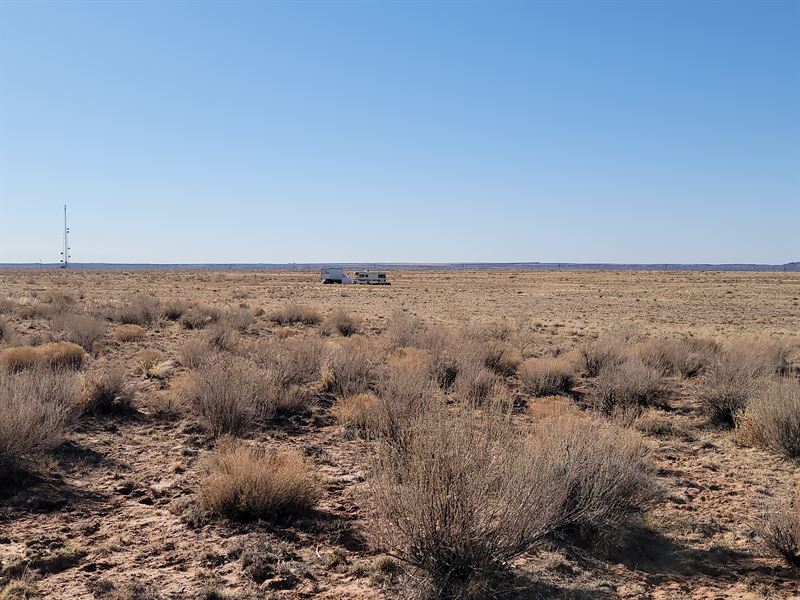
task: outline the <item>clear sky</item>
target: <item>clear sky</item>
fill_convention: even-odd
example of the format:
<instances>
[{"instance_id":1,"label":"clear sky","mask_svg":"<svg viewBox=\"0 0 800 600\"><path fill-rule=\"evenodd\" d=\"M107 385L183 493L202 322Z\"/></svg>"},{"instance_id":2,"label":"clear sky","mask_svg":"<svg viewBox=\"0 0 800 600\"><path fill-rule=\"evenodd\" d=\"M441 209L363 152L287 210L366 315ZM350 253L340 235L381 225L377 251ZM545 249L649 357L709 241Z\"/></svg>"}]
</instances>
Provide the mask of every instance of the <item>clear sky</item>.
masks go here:
<instances>
[{"instance_id":1,"label":"clear sky","mask_svg":"<svg viewBox=\"0 0 800 600\"><path fill-rule=\"evenodd\" d=\"M404 2L0 2L0 262L58 261L63 203L69 204L74 262L280 262L391 261L760 262L779 263L800 259L800 2Z\"/></svg>"}]
</instances>

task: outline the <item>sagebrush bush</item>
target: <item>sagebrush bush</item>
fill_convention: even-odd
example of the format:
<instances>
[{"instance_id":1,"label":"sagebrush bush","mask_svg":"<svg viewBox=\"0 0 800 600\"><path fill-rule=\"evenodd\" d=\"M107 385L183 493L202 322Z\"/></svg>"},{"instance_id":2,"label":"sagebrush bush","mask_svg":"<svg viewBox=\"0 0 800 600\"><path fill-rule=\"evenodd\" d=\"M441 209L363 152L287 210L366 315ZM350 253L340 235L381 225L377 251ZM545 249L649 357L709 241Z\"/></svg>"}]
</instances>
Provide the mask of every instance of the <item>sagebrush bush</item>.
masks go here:
<instances>
[{"instance_id":1,"label":"sagebrush bush","mask_svg":"<svg viewBox=\"0 0 800 600\"><path fill-rule=\"evenodd\" d=\"M756 524L756 532L761 539L764 547L767 551L783 559L787 565L800 572L800 487L793 496L789 493L764 510Z\"/></svg>"},{"instance_id":2,"label":"sagebrush bush","mask_svg":"<svg viewBox=\"0 0 800 600\"><path fill-rule=\"evenodd\" d=\"M135 389L125 376L125 368L121 365L112 365L101 372L89 374L85 380L82 404L83 412L93 414L106 414L129 411L132 407Z\"/></svg>"},{"instance_id":3,"label":"sagebrush bush","mask_svg":"<svg viewBox=\"0 0 800 600\"><path fill-rule=\"evenodd\" d=\"M0 375L0 462L0 477L16 469L31 466L43 458L62 441L74 416L80 396L80 381L74 373L62 370L53 370L41 367L15 374Z\"/></svg>"},{"instance_id":4,"label":"sagebrush bush","mask_svg":"<svg viewBox=\"0 0 800 600\"><path fill-rule=\"evenodd\" d=\"M579 354L585 374L590 377L597 377L603 368L618 365L624 361L624 357L621 348L621 341L610 338L602 338L591 343L585 344L579 348Z\"/></svg>"},{"instance_id":5,"label":"sagebrush bush","mask_svg":"<svg viewBox=\"0 0 800 600\"><path fill-rule=\"evenodd\" d=\"M427 575L434 595L443 598L489 597L495 592L496 576L506 571L508 563L549 536L590 541L623 529L646 508L656 495L646 450L636 435L582 418L549 418L538 423L532 438L521 435L506 416L489 411L477 416L473 411L448 412L442 409L423 412L404 432L403 444L382 443L371 467L368 494L372 528L370 534L378 546Z\"/></svg>"},{"instance_id":6,"label":"sagebrush bush","mask_svg":"<svg viewBox=\"0 0 800 600\"><path fill-rule=\"evenodd\" d=\"M761 380L765 374L762 363L758 360L752 360L747 354L727 353L719 357L708 367L708 371L702 380L699 395L702 411L714 422L730 426L735 424L746 408L750 400L763 384Z\"/></svg>"},{"instance_id":7,"label":"sagebrush bush","mask_svg":"<svg viewBox=\"0 0 800 600\"><path fill-rule=\"evenodd\" d=\"M500 382L498 376L493 372L482 365L470 361L461 365L452 389L453 396L459 400L476 407L484 405L494 394Z\"/></svg>"},{"instance_id":8,"label":"sagebrush bush","mask_svg":"<svg viewBox=\"0 0 800 600\"><path fill-rule=\"evenodd\" d=\"M337 309L326 318L321 328L321 332L325 335L332 335L336 333L346 337L359 332L360 328L359 321L341 309Z\"/></svg>"},{"instance_id":9,"label":"sagebrush bush","mask_svg":"<svg viewBox=\"0 0 800 600\"><path fill-rule=\"evenodd\" d=\"M518 374L521 382L527 392L535 396L550 396L568 392L572 389L575 383L574 367L565 359L557 357L553 358L543 358L527 360L519 368Z\"/></svg>"},{"instance_id":10,"label":"sagebrush bush","mask_svg":"<svg viewBox=\"0 0 800 600\"><path fill-rule=\"evenodd\" d=\"M191 308L192 304L190 301L174 299L161 304L161 316L166 319L172 321L176 321L187 311Z\"/></svg>"},{"instance_id":11,"label":"sagebrush bush","mask_svg":"<svg viewBox=\"0 0 800 600\"><path fill-rule=\"evenodd\" d=\"M6 318L0 315L0 344L6 344L15 345L17 341L18 337L12 323Z\"/></svg>"},{"instance_id":12,"label":"sagebrush bush","mask_svg":"<svg viewBox=\"0 0 800 600\"><path fill-rule=\"evenodd\" d=\"M264 416L271 417L274 410L269 400L269 386L262 372L249 362L237 359L216 357L203 364L203 368L191 372L179 390L180 397L198 414L207 430L214 436L226 434L241 434L252 425L254 419Z\"/></svg>"},{"instance_id":13,"label":"sagebrush bush","mask_svg":"<svg viewBox=\"0 0 800 600\"><path fill-rule=\"evenodd\" d=\"M139 325L133 324L123 324L116 327L111 336L118 342L123 342L137 341L143 339L146 334L146 330Z\"/></svg>"},{"instance_id":14,"label":"sagebrush bush","mask_svg":"<svg viewBox=\"0 0 800 600\"><path fill-rule=\"evenodd\" d=\"M223 320L226 324L236 330L242 332L255 322L255 316L252 310L245 308L240 308L238 309L231 310L224 314Z\"/></svg>"},{"instance_id":15,"label":"sagebrush bush","mask_svg":"<svg viewBox=\"0 0 800 600\"><path fill-rule=\"evenodd\" d=\"M772 380L762 380L761 384L749 402L742 418L743 423L752 437L753 442L762 445L791 459L800 459L800 380L787 378L777 378Z\"/></svg>"},{"instance_id":16,"label":"sagebrush bush","mask_svg":"<svg viewBox=\"0 0 800 600\"><path fill-rule=\"evenodd\" d=\"M182 314L178 320L181 325L186 329L190 330L201 329L212 323L218 322L222 315L222 311L215 307L201 305L197 305L191 307Z\"/></svg>"},{"instance_id":17,"label":"sagebrush bush","mask_svg":"<svg viewBox=\"0 0 800 600\"><path fill-rule=\"evenodd\" d=\"M301 515L311 510L318 502L320 493L312 467L299 452L291 450L267 451L247 445L239 441L226 438L220 440L206 462L207 474L199 489L199 502L204 509L213 513L235 519L246 520L258 519L273 520L293 515Z\"/></svg>"},{"instance_id":18,"label":"sagebrush bush","mask_svg":"<svg viewBox=\"0 0 800 600\"><path fill-rule=\"evenodd\" d=\"M269 373L272 380L284 386L306 384L315 382L319 380L325 355L323 342L316 338L298 337L283 339L272 339L261 342L253 350L254 357Z\"/></svg>"},{"instance_id":19,"label":"sagebrush bush","mask_svg":"<svg viewBox=\"0 0 800 600\"><path fill-rule=\"evenodd\" d=\"M375 351L368 343L358 339L350 339L343 345L332 352L328 357L322 373L322 381L324 390L340 397L344 397L373 390L380 377L380 369L375 357Z\"/></svg>"},{"instance_id":20,"label":"sagebrush bush","mask_svg":"<svg viewBox=\"0 0 800 600\"><path fill-rule=\"evenodd\" d=\"M385 333L389 349L394 349L404 347L420 347L427 327L423 320L402 311L396 311L390 316Z\"/></svg>"},{"instance_id":21,"label":"sagebrush bush","mask_svg":"<svg viewBox=\"0 0 800 600\"><path fill-rule=\"evenodd\" d=\"M523 361L522 355L520 351L505 343L493 342L487 343L487 353L485 365L496 373L503 376L511 376L516 373Z\"/></svg>"},{"instance_id":22,"label":"sagebrush bush","mask_svg":"<svg viewBox=\"0 0 800 600\"><path fill-rule=\"evenodd\" d=\"M635 354L647 365L667 375L679 375L687 378L696 376L703 372L714 360L720 348L714 341L691 338L683 338L681 339L669 339L649 340L641 343L633 349Z\"/></svg>"},{"instance_id":23,"label":"sagebrush bush","mask_svg":"<svg viewBox=\"0 0 800 600\"><path fill-rule=\"evenodd\" d=\"M53 326L65 332L68 341L79 345L87 351L91 351L95 342L103 337L106 332L106 324L102 321L93 317L74 313L65 313L53 319Z\"/></svg>"},{"instance_id":24,"label":"sagebrush bush","mask_svg":"<svg viewBox=\"0 0 800 600\"><path fill-rule=\"evenodd\" d=\"M235 352L239 346L240 342L240 336L237 330L227 323L219 322L211 327L205 337L206 342L211 349L219 351L231 352Z\"/></svg>"},{"instance_id":25,"label":"sagebrush bush","mask_svg":"<svg viewBox=\"0 0 800 600\"><path fill-rule=\"evenodd\" d=\"M533 436L529 438L529 449L554 477L563 477L561 483L570 491L563 505L557 537L567 541L609 548L620 542L632 526L639 523L641 514L660 497L661 491L655 480L650 453L639 434L574 412L566 411L561 415L540 420L536 423Z\"/></svg>"},{"instance_id":26,"label":"sagebrush bush","mask_svg":"<svg viewBox=\"0 0 800 600\"><path fill-rule=\"evenodd\" d=\"M417 417L432 406L436 392L436 387L424 365L405 362L391 365L387 368L378 386L378 400L372 420L373 427L370 434L394 442L400 440L405 429L410 426Z\"/></svg>"},{"instance_id":27,"label":"sagebrush bush","mask_svg":"<svg viewBox=\"0 0 800 600\"><path fill-rule=\"evenodd\" d=\"M309 307L298 304L290 304L283 308L276 310L269 314L269 320L282 325L287 325L299 323L309 325L315 325L321 322L322 318L317 311Z\"/></svg>"},{"instance_id":28,"label":"sagebrush bush","mask_svg":"<svg viewBox=\"0 0 800 600\"><path fill-rule=\"evenodd\" d=\"M195 338L187 341L179 350L179 359L181 364L187 368L192 369L196 368L201 365L204 361L208 359L213 351L206 339Z\"/></svg>"},{"instance_id":29,"label":"sagebrush bush","mask_svg":"<svg viewBox=\"0 0 800 600\"><path fill-rule=\"evenodd\" d=\"M126 304L119 308L118 315L118 320L124 324L148 325L157 319L160 314L159 303L158 299L152 296L145 294L136 294Z\"/></svg>"},{"instance_id":30,"label":"sagebrush bush","mask_svg":"<svg viewBox=\"0 0 800 600\"><path fill-rule=\"evenodd\" d=\"M623 413L636 414L646 407L665 407L667 400L672 393L672 387L659 371L647 366L637 359L630 359L618 364L608 364L600 370L595 380L591 398L597 408L606 414Z\"/></svg>"}]
</instances>

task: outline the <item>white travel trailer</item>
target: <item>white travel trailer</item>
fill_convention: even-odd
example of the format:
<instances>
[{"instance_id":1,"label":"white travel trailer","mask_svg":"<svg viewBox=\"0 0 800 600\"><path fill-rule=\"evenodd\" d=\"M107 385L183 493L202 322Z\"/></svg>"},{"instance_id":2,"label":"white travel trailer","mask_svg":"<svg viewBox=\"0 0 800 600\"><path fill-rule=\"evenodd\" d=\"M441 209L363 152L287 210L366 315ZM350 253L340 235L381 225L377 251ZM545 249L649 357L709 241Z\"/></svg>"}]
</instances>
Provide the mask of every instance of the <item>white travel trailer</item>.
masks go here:
<instances>
[{"instance_id":1,"label":"white travel trailer","mask_svg":"<svg viewBox=\"0 0 800 600\"><path fill-rule=\"evenodd\" d=\"M365 270L367 271L356 271L353 276L353 283L359 284L376 285L388 285L390 284L385 271Z\"/></svg>"},{"instance_id":2,"label":"white travel trailer","mask_svg":"<svg viewBox=\"0 0 800 600\"><path fill-rule=\"evenodd\" d=\"M374 270L356 271L352 277L348 276L342 268L322 268L320 272L321 281L325 284L353 284L376 285L390 285L386 272Z\"/></svg>"},{"instance_id":3,"label":"white travel trailer","mask_svg":"<svg viewBox=\"0 0 800 600\"><path fill-rule=\"evenodd\" d=\"M322 283L327 284L347 284L352 283L352 279L344 273L343 269L339 268L322 268L320 274Z\"/></svg>"}]
</instances>

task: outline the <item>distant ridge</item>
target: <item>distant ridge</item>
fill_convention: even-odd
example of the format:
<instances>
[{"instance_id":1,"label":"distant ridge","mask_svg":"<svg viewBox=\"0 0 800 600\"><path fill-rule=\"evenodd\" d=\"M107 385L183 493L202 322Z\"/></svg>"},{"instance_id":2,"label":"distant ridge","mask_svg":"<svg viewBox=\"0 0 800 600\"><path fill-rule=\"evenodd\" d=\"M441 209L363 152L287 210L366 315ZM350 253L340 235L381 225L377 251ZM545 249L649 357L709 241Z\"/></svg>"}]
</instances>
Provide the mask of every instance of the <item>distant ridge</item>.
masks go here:
<instances>
[{"instance_id":1,"label":"distant ridge","mask_svg":"<svg viewBox=\"0 0 800 600\"><path fill-rule=\"evenodd\" d=\"M493 263L470 262L472 263L162 263L70 263L71 270L149 270L314 270L324 267L340 267L348 269L415 270L470 270L493 269L548 270L636 270L681 271L742 271L765 272L800 272L800 262L792 262L778 265L737 263L731 264L643 264L627 263L623 264L609 263L551 263L529 262ZM60 263L0 263L1 269L51 269L60 267Z\"/></svg>"}]
</instances>

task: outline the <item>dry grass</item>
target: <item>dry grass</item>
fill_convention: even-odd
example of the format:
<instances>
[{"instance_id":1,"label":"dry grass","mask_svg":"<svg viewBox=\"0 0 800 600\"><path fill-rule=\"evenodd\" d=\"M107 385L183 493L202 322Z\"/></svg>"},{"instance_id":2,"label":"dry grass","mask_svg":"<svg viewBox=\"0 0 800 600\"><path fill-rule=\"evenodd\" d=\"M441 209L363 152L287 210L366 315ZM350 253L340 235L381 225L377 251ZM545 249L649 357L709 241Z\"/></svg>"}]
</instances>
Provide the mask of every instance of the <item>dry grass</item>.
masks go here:
<instances>
[{"instance_id":1,"label":"dry grass","mask_svg":"<svg viewBox=\"0 0 800 600\"><path fill-rule=\"evenodd\" d=\"M360 331L360 322L343 310L337 309L326 318L321 328L321 332L325 335L332 335L337 333L345 337L352 335Z\"/></svg>"},{"instance_id":2,"label":"dry grass","mask_svg":"<svg viewBox=\"0 0 800 600\"><path fill-rule=\"evenodd\" d=\"M0 315L0 344L6 344L15 345L18 339L18 336L11 322L6 318Z\"/></svg>"},{"instance_id":3,"label":"dry grass","mask_svg":"<svg viewBox=\"0 0 800 600\"><path fill-rule=\"evenodd\" d=\"M28 346L22 346L18 347L13 347L5 349L0 353L0 367L3 372L11 373L33 368L40 363L41 357L37 348Z\"/></svg>"},{"instance_id":4,"label":"dry grass","mask_svg":"<svg viewBox=\"0 0 800 600\"><path fill-rule=\"evenodd\" d=\"M228 352L236 352L240 344L240 335L236 329L232 327L227 323L223 322L219 322L211 327L205 337L206 343L212 350Z\"/></svg>"},{"instance_id":5,"label":"dry grass","mask_svg":"<svg viewBox=\"0 0 800 600\"><path fill-rule=\"evenodd\" d=\"M370 437L376 434L380 428L379 409L380 401L377 396L371 393L364 393L339 399L331 410L340 424L348 434Z\"/></svg>"},{"instance_id":6,"label":"dry grass","mask_svg":"<svg viewBox=\"0 0 800 600\"><path fill-rule=\"evenodd\" d=\"M226 325L240 332L247 330L255 321L255 316L252 310L245 308L240 308L229 311L224 315L223 319Z\"/></svg>"},{"instance_id":7,"label":"dry grass","mask_svg":"<svg viewBox=\"0 0 800 600\"><path fill-rule=\"evenodd\" d=\"M207 430L214 436L229 434L236 435L242 433L251 426L256 418L273 416L274 406L269 398L269 387L263 373L252 364L243 360L217 357L204 364L204 368L192 372L183 383L178 392L183 400L198 414Z\"/></svg>"},{"instance_id":8,"label":"dry grass","mask_svg":"<svg viewBox=\"0 0 800 600\"><path fill-rule=\"evenodd\" d=\"M134 386L126 380L124 365L112 365L101 372L88 375L85 381L82 405L83 412L93 414L106 414L126 412L132 409L134 394Z\"/></svg>"},{"instance_id":9,"label":"dry grass","mask_svg":"<svg viewBox=\"0 0 800 600\"><path fill-rule=\"evenodd\" d=\"M791 459L800 459L800 380L787 378L778 378L774 380L765 380L749 402L740 423L740 427L748 432L751 441L764 446Z\"/></svg>"},{"instance_id":10,"label":"dry grass","mask_svg":"<svg viewBox=\"0 0 800 600\"><path fill-rule=\"evenodd\" d=\"M166 319L171 321L175 321L179 320L181 316L191 308L192 303L188 301L175 299L162 303L161 308L161 316Z\"/></svg>"},{"instance_id":11,"label":"dry grass","mask_svg":"<svg viewBox=\"0 0 800 600\"><path fill-rule=\"evenodd\" d=\"M452 388L452 395L459 400L475 407L483 406L494 396L500 385L500 380L496 374L481 364L473 362L466 362L459 367L459 371Z\"/></svg>"},{"instance_id":12,"label":"dry grass","mask_svg":"<svg viewBox=\"0 0 800 600\"><path fill-rule=\"evenodd\" d=\"M68 341L79 345L87 351L92 351L95 342L102 338L105 334L107 329L106 324L102 321L93 317L72 313L65 313L53 319L53 326L65 332Z\"/></svg>"},{"instance_id":13,"label":"dry grass","mask_svg":"<svg viewBox=\"0 0 800 600\"><path fill-rule=\"evenodd\" d=\"M783 559L787 565L800 572L800 491L796 491L793 499L790 494L780 499L772 506L768 507L762 514L756 526L756 531L762 541L764 548L769 552Z\"/></svg>"},{"instance_id":14,"label":"dry grass","mask_svg":"<svg viewBox=\"0 0 800 600\"><path fill-rule=\"evenodd\" d=\"M567 359L557 358L542 358L525 361L519 368L519 377L526 391L535 396L551 396L569 392L575 384L575 377L574 368Z\"/></svg>"},{"instance_id":15,"label":"dry grass","mask_svg":"<svg viewBox=\"0 0 800 600\"><path fill-rule=\"evenodd\" d=\"M652 480L646 449L636 435L579 417L547 418L538 423L533 438L522 437L505 416L491 411L479 416L471 411L453 413L435 410L421 414L405 432L403 444L383 443L373 465L369 488L373 540L390 554L424 572L435 596L443 598L491 597L497 590L499 576L506 570L509 562L550 535L595 542L623 529L651 503L657 492Z\"/></svg>"},{"instance_id":16,"label":"dry grass","mask_svg":"<svg viewBox=\"0 0 800 600\"><path fill-rule=\"evenodd\" d=\"M124 324L116 327L111 335L116 341L124 343L125 342L137 341L143 339L146 334L146 330L138 324Z\"/></svg>"},{"instance_id":17,"label":"dry grass","mask_svg":"<svg viewBox=\"0 0 800 600\"><path fill-rule=\"evenodd\" d=\"M80 382L77 376L67 371L40 368L20 373L0 376L0 463L0 477L18 468L34 465L62 441L71 422L80 396Z\"/></svg>"},{"instance_id":18,"label":"dry grass","mask_svg":"<svg viewBox=\"0 0 800 600\"><path fill-rule=\"evenodd\" d=\"M592 400L597 408L606 414L622 413L627 414L638 414L644 407L666 407L666 401L672 393L672 387L659 371L647 366L637 359L630 359L618 364L611 363L601 369L594 383L594 388L592 392Z\"/></svg>"},{"instance_id":19,"label":"dry grass","mask_svg":"<svg viewBox=\"0 0 800 600\"><path fill-rule=\"evenodd\" d=\"M273 520L306 513L317 504L320 494L311 465L296 451L279 451L269 452L246 445L241 442L227 438L219 441L216 448L208 458L206 468L208 473L198 492L200 504L206 510L219 515L242 520L260 519Z\"/></svg>"},{"instance_id":20,"label":"dry grass","mask_svg":"<svg viewBox=\"0 0 800 600\"><path fill-rule=\"evenodd\" d=\"M392 349L403 347L418 347L422 345L423 337L427 329L427 327L424 321L405 312L401 311L395 311L390 318L386 330L386 337L388 341L388 345Z\"/></svg>"},{"instance_id":21,"label":"dry grass","mask_svg":"<svg viewBox=\"0 0 800 600\"><path fill-rule=\"evenodd\" d=\"M41 363L55 369L59 368L74 369L79 369L83 363L86 354L82 347L76 344L69 342L52 342L37 347L36 350L39 355Z\"/></svg>"},{"instance_id":22,"label":"dry grass","mask_svg":"<svg viewBox=\"0 0 800 600\"><path fill-rule=\"evenodd\" d=\"M146 294L136 294L128 302L119 309L117 316L118 320L124 324L134 324L144 326L149 325L159 317L160 313L159 302L157 298Z\"/></svg>"},{"instance_id":23,"label":"dry grass","mask_svg":"<svg viewBox=\"0 0 800 600\"><path fill-rule=\"evenodd\" d=\"M489 345L485 365L499 375L507 377L516 374L523 361L522 353L517 349L505 343L500 343L496 342Z\"/></svg>"},{"instance_id":24,"label":"dry grass","mask_svg":"<svg viewBox=\"0 0 800 600\"><path fill-rule=\"evenodd\" d=\"M315 325L320 323L322 319L320 315L316 310L306 306L298 304L290 304L283 308L276 310L269 314L269 320L280 325L288 325L300 323L307 325Z\"/></svg>"}]
</instances>

